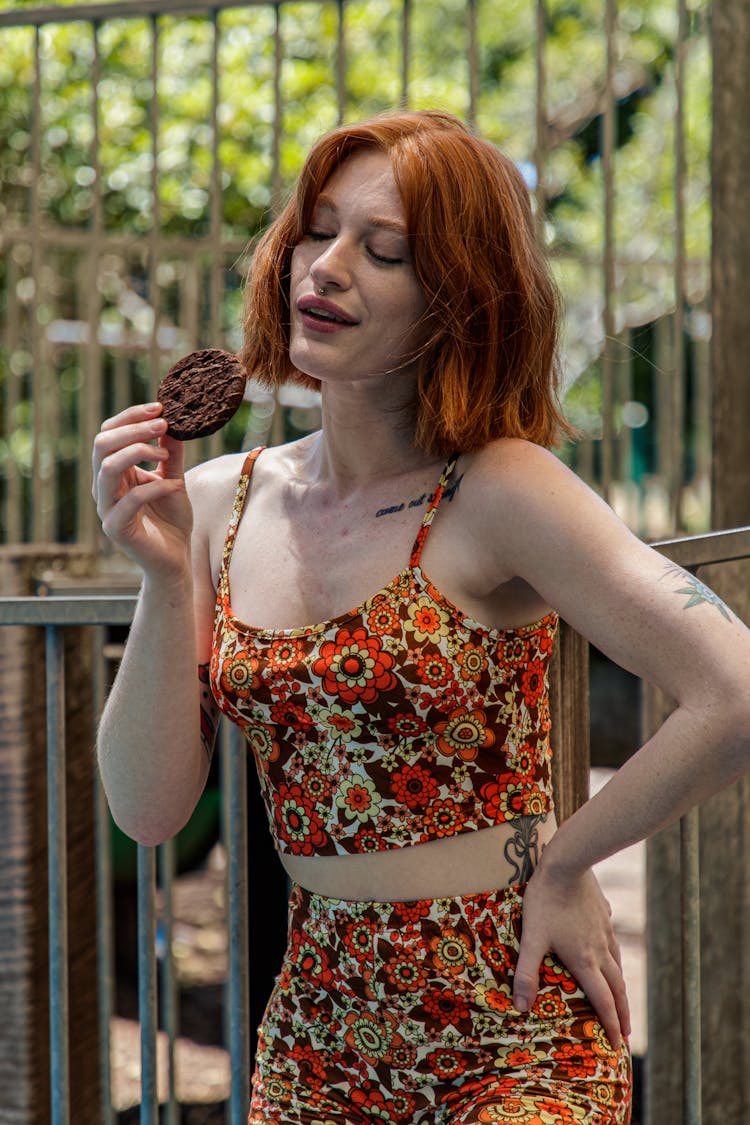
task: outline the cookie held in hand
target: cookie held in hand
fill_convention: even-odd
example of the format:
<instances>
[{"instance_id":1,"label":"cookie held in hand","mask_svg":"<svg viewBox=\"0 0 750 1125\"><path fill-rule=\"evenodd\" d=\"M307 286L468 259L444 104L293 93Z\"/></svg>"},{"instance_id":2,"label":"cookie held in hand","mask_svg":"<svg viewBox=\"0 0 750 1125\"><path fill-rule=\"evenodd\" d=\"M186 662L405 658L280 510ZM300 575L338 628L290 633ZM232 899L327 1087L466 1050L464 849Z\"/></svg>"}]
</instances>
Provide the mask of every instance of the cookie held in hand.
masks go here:
<instances>
[{"instance_id":1,"label":"cookie held in hand","mask_svg":"<svg viewBox=\"0 0 750 1125\"><path fill-rule=\"evenodd\" d=\"M243 399L246 382L245 373L236 355L219 349L206 349L193 352L180 359L166 374L157 391L157 397L163 406L163 417L168 423L167 433L176 440L184 441L211 435L225 425L238 409Z\"/></svg>"}]
</instances>

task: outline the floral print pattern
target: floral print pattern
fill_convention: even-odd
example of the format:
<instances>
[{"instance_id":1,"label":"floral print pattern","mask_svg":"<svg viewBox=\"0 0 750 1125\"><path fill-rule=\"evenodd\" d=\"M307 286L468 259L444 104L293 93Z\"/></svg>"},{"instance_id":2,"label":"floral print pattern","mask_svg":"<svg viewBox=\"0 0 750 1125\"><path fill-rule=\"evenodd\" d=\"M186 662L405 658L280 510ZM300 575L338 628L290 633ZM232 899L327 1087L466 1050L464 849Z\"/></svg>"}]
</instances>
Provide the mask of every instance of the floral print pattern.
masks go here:
<instances>
[{"instance_id":1,"label":"floral print pattern","mask_svg":"<svg viewBox=\"0 0 750 1125\"><path fill-rule=\"evenodd\" d=\"M243 730L254 755L271 828L282 853L326 855L379 851L445 837L549 810L552 806L547 671L558 620L553 612L531 626L501 631L482 627L451 604L420 570L420 554L456 460L448 462L430 503L406 569L361 606L333 620L307 628L274 631L249 627L232 614L228 576L229 562L258 449L245 460L227 533L218 592L211 670L211 687L220 707Z\"/></svg>"},{"instance_id":2,"label":"floral print pattern","mask_svg":"<svg viewBox=\"0 0 750 1125\"><path fill-rule=\"evenodd\" d=\"M350 1125L355 1122L383 1125L584 1125L627 1125L630 1113L630 1064L626 1047L613 1047L577 983L556 959L547 955L541 968L539 997L531 1011L522 1015L512 1007L512 980L520 938L523 886L459 897L404 903L342 902L294 887L290 901L289 948L261 1027L248 1125Z\"/></svg>"}]
</instances>

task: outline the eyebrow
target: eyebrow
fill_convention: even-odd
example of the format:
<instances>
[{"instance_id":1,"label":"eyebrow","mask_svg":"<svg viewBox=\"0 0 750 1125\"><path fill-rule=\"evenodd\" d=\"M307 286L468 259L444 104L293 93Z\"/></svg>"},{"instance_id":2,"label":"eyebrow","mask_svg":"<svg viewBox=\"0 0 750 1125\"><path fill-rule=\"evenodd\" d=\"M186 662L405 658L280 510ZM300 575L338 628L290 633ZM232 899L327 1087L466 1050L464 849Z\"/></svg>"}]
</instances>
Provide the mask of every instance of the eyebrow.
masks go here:
<instances>
[{"instance_id":1,"label":"eyebrow","mask_svg":"<svg viewBox=\"0 0 750 1125\"><path fill-rule=\"evenodd\" d=\"M394 233L404 238L408 237L405 225L399 221L376 216L367 216L365 221L368 226L374 228L381 228ZM323 208L337 214L338 210L335 203L331 198L321 194L318 198L316 204L316 208Z\"/></svg>"}]
</instances>

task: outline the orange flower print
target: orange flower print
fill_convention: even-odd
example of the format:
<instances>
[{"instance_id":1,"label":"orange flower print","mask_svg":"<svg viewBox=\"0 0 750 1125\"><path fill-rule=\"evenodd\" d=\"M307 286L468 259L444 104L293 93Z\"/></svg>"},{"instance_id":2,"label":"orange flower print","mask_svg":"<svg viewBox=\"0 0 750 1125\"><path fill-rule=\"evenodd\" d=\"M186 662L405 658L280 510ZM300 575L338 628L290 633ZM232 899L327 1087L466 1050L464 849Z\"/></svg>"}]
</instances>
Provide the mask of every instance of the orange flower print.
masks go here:
<instances>
[{"instance_id":1,"label":"orange flower print","mask_svg":"<svg viewBox=\"0 0 750 1125\"><path fill-rule=\"evenodd\" d=\"M407 711L405 712L400 712L395 716L388 718L387 723L389 729L397 738L408 739L413 738L423 733L427 730L427 723L419 716Z\"/></svg>"},{"instance_id":2,"label":"orange flower print","mask_svg":"<svg viewBox=\"0 0 750 1125\"><path fill-rule=\"evenodd\" d=\"M507 987L488 986L478 985L476 990L479 1002L497 1012L507 1012L513 1009L512 1000Z\"/></svg>"},{"instance_id":3,"label":"orange flower print","mask_svg":"<svg viewBox=\"0 0 750 1125\"><path fill-rule=\"evenodd\" d=\"M446 1027L450 1024L456 1027L469 1018L470 1012L469 1006L466 1000L447 989L427 991L423 1003L423 1007L426 1013L428 1026L439 1027Z\"/></svg>"},{"instance_id":4,"label":"orange flower print","mask_svg":"<svg viewBox=\"0 0 750 1125\"><path fill-rule=\"evenodd\" d=\"M546 664L540 659L536 659L529 662L521 677L521 689L526 703L528 707L536 706L544 692L546 680L545 676Z\"/></svg>"},{"instance_id":5,"label":"orange flower print","mask_svg":"<svg viewBox=\"0 0 750 1125\"><path fill-rule=\"evenodd\" d=\"M474 761L480 749L491 747L495 741L495 734L486 728L486 714L480 709L470 710L464 707L453 710L447 721L438 723L434 726L435 733L439 735L437 742L438 749L448 757L456 753L465 761Z\"/></svg>"},{"instance_id":6,"label":"orange flower print","mask_svg":"<svg viewBox=\"0 0 750 1125\"><path fill-rule=\"evenodd\" d=\"M558 961L550 954L546 954L540 967L540 984L552 986L567 994L571 994L577 991L577 984L571 973Z\"/></svg>"},{"instance_id":7,"label":"orange flower print","mask_svg":"<svg viewBox=\"0 0 750 1125\"><path fill-rule=\"evenodd\" d=\"M394 773L391 782L391 787L398 801L405 803L409 809L418 809L426 807L439 793L438 786L431 772L416 763L415 765L406 766Z\"/></svg>"},{"instance_id":8,"label":"orange flower print","mask_svg":"<svg viewBox=\"0 0 750 1125\"><path fill-rule=\"evenodd\" d=\"M395 956L385 962L383 972L388 982L400 992L418 992L426 986L427 980L426 973L423 965L405 951L397 952Z\"/></svg>"},{"instance_id":9,"label":"orange flower print","mask_svg":"<svg viewBox=\"0 0 750 1125\"><path fill-rule=\"evenodd\" d=\"M377 813L382 798L371 778L356 776L341 783L336 799L336 806L342 810L349 820L357 819L362 822L372 819Z\"/></svg>"},{"instance_id":10,"label":"orange flower print","mask_svg":"<svg viewBox=\"0 0 750 1125\"><path fill-rule=\"evenodd\" d=\"M438 838L453 835L460 832L465 818L460 805L452 799L435 800L428 809L425 818L425 839Z\"/></svg>"},{"instance_id":11,"label":"orange flower print","mask_svg":"<svg viewBox=\"0 0 750 1125\"><path fill-rule=\"evenodd\" d=\"M432 1051L428 1056L426 1060L429 1070L442 1080L448 1080L458 1077L465 1070L466 1064L457 1050L447 1047L442 1047Z\"/></svg>"},{"instance_id":12,"label":"orange flower print","mask_svg":"<svg viewBox=\"0 0 750 1125\"><path fill-rule=\"evenodd\" d=\"M362 732L362 725L348 709L343 708L335 702L328 708L320 708L317 718L324 723L330 730L332 739L338 742L347 743L359 737Z\"/></svg>"},{"instance_id":13,"label":"orange flower print","mask_svg":"<svg viewBox=\"0 0 750 1125\"><path fill-rule=\"evenodd\" d=\"M239 650L232 656L225 659L222 664L220 681L222 689L230 695L234 695L246 699L259 686L260 680L257 674L259 665L258 658L243 650Z\"/></svg>"},{"instance_id":14,"label":"orange flower print","mask_svg":"<svg viewBox=\"0 0 750 1125\"><path fill-rule=\"evenodd\" d=\"M334 640L321 644L319 658L312 664L312 674L322 679L322 689L325 694L338 696L346 703L373 703L381 693L392 690L396 685L396 678L391 669L394 663L394 657L383 650L381 640L360 626L350 631L346 626L339 629Z\"/></svg>"},{"instance_id":15,"label":"orange flower print","mask_svg":"<svg viewBox=\"0 0 750 1125\"><path fill-rule=\"evenodd\" d=\"M564 1042L556 1044L551 1053L558 1067L567 1076L579 1078L586 1078L594 1076L598 1070L596 1058L593 1051L581 1042Z\"/></svg>"},{"instance_id":16,"label":"orange flower print","mask_svg":"<svg viewBox=\"0 0 750 1125\"><path fill-rule=\"evenodd\" d=\"M430 599L424 596L408 606L408 618L404 623L406 629L412 632L415 640L420 643L429 640L434 640L439 637L447 634L450 617L448 613L437 605Z\"/></svg>"},{"instance_id":17,"label":"orange flower print","mask_svg":"<svg viewBox=\"0 0 750 1125\"><path fill-rule=\"evenodd\" d=\"M387 600L381 600L367 613L367 626L374 634L392 636L400 627L398 614Z\"/></svg>"},{"instance_id":18,"label":"orange flower print","mask_svg":"<svg viewBox=\"0 0 750 1125\"><path fill-rule=\"evenodd\" d=\"M322 821L315 811L313 803L298 783L281 783L273 794L275 809L275 820L280 837L287 845L292 854L305 855L312 855L326 844L327 840Z\"/></svg>"},{"instance_id":19,"label":"orange flower print","mask_svg":"<svg viewBox=\"0 0 750 1125\"><path fill-rule=\"evenodd\" d=\"M290 959L302 977L314 981L324 988L329 988L334 979L327 954L316 941L300 931L295 931L292 936L292 943L290 951Z\"/></svg>"},{"instance_id":20,"label":"orange flower print","mask_svg":"<svg viewBox=\"0 0 750 1125\"><path fill-rule=\"evenodd\" d=\"M386 850L386 843L378 832L374 829L365 827L359 830L354 839L356 853L373 853L382 850Z\"/></svg>"},{"instance_id":21,"label":"orange flower print","mask_svg":"<svg viewBox=\"0 0 750 1125\"><path fill-rule=\"evenodd\" d=\"M452 678L452 668L450 662L442 656L437 655L433 656L422 657L417 660L417 670L420 681L426 685L433 688L445 686Z\"/></svg>"},{"instance_id":22,"label":"orange flower print","mask_svg":"<svg viewBox=\"0 0 750 1125\"><path fill-rule=\"evenodd\" d=\"M429 950L433 955L434 961L439 969L454 975L459 974L467 966L475 964L476 960L469 941L453 927L449 927L429 940Z\"/></svg>"},{"instance_id":23,"label":"orange flower print","mask_svg":"<svg viewBox=\"0 0 750 1125\"><path fill-rule=\"evenodd\" d=\"M318 769L311 771L304 776L301 783L303 789L306 795L315 803L320 802L324 802L329 799L332 791L332 783L330 779Z\"/></svg>"},{"instance_id":24,"label":"orange flower print","mask_svg":"<svg viewBox=\"0 0 750 1125\"><path fill-rule=\"evenodd\" d=\"M279 744L273 737L276 728L266 724L257 723L246 726L245 731L248 742L254 754L259 767L267 771L269 764L277 760L279 756Z\"/></svg>"},{"instance_id":25,"label":"orange flower print","mask_svg":"<svg viewBox=\"0 0 750 1125\"><path fill-rule=\"evenodd\" d=\"M345 1041L352 1050L370 1060L389 1061L390 1051L394 1045L400 1045L403 1041L402 1037L396 1033L397 1018L386 1010L380 1009L376 1014L369 1011L353 1011L346 1017L345 1024L348 1030L344 1034Z\"/></svg>"},{"instance_id":26,"label":"orange flower print","mask_svg":"<svg viewBox=\"0 0 750 1125\"><path fill-rule=\"evenodd\" d=\"M273 723L284 726L288 726L297 731L309 732L313 727L313 720L302 704L285 700L279 700L272 707L270 711L270 717Z\"/></svg>"},{"instance_id":27,"label":"orange flower print","mask_svg":"<svg viewBox=\"0 0 750 1125\"><path fill-rule=\"evenodd\" d=\"M592 1018L584 1022L583 1029L583 1033L590 1042L591 1048L595 1054L600 1058L611 1062L614 1052L604 1029L597 1019Z\"/></svg>"},{"instance_id":28,"label":"orange flower print","mask_svg":"<svg viewBox=\"0 0 750 1125\"><path fill-rule=\"evenodd\" d=\"M478 645L466 644L456 655L456 661L460 669L460 676L464 680L478 681L488 665L488 658L484 649Z\"/></svg>"},{"instance_id":29,"label":"orange flower print","mask_svg":"<svg viewBox=\"0 0 750 1125\"><path fill-rule=\"evenodd\" d=\"M556 992L545 991L538 993L534 1006L533 1011L541 1019L554 1021L564 1019L567 1015L568 1009L564 1002Z\"/></svg>"},{"instance_id":30,"label":"orange flower print","mask_svg":"<svg viewBox=\"0 0 750 1125\"><path fill-rule=\"evenodd\" d=\"M498 663L503 664L508 664L516 666L526 664L529 656L529 646L527 640L521 636L514 636L507 639L500 641L498 648Z\"/></svg>"},{"instance_id":31,"label":"orange flower print","mask_svg":"<svg viewBox=\"0 0 750 1125\"><path fill-rule=\"evenodd\" d=\"M483 809L487 819L500 823L526 814L528 797L532 790L528 781L522 782L514 773L506 773L501 775L494 781L486 783L481 786L480 793L483 803Z\"/></svg>"},{"instance_id":32,"label":"orange flower print","mask_svg":"<svg viewBox=\"0 0 750 1125\"><path fill-rule=\"evenodd\" d=\"M272 677L286 674L294 667L300 664L303 659L303 647L300 641L294 638L280 638L273 641L270 645L266 656Z\"/></svg>"}]
</instances>

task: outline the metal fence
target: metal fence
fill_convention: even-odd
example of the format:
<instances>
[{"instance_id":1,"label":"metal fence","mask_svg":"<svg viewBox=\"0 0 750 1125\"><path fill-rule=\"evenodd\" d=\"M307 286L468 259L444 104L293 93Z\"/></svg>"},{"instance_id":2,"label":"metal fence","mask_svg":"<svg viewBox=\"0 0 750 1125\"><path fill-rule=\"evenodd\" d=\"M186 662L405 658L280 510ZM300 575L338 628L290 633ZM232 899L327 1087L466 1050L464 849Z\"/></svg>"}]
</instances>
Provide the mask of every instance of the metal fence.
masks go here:
<instances>
[{"instance_id":1,"label":"metal fence","mask_svg":"<svg viewBox=\"0 0 750 1125\"><path fill-rule=\"evenodd\" d=\"M50 1041L51 1091L50 1119L54 1125L68 1125L72 1113L68 1073L69 1033L67 1007L68 991L65 752L64 711L65 673L61 641L62 629L74 625L94 626L99 658L93 692L96 712L102 705L103 626L130 622L136 600L132 597L53 597L0 598L0 626L29 625L45 629L48 800ZM235 727L225 728L222 743L223 834L227 849L229 968L227 1003L228 1046L231 1058L231 1095L227 1121L237 1125L246 1120L248 1102L250 953L252 938L248 931L246 749ZM701 1125L701 1040L698 822L696 809L682 821L683 974L682 1001L684 1056L684 1125ZM155 893L157 870L156 850L138 846L138 925L139 1017L141 1029L141 1125L155 1125L159 1120L156 1067L157 1038ZM97 785L97 944L100 1070L104 1124L114 1121L110 1093L110 1040L113 956L112 885L108 815L101 790ZM656 547L669 558L697 573L703 566L750 558L750 528L657 543ZM164 898L162 909L165 954L163 1024L169 1041L170 1077L166 1121L178 1121L175 1088L174 1049L176 1034L170 900L174 855L170 844L158 849L159 882ZM579 712L587 712L586 677L573 660L561 668L561 679ZM659 1092L654 1090L650 1109L652 1122L659 1120ZM586 648L578 650L577 662L587 661ZM579 758L577 770L587 772L587 762Z\"/></svg>"},{"instance_id":2,"label":"metal fence","mask_svg":"<svg viewBox=\"0 0 750 1125\"><path fill-rule=\"evenodd\" d=\"M707 123L711 99L706 0L570 4L546 0L504 6L495 0L296 0L120 0L0 12L4 81L0 86L0 174L3 184L0 231L0 377L3 421L0 430L0 520L4 542L78 542L103 551L89 498L89 446L102 417L152 393L169 362L197 346L238 346L239 307L247 244L275 212L310 140L338 121L399 103L452 108L517 158L535 192L540 223L568 304L566 351L567 409L585 436L564 454L640 534L707 529L710 456L707 340L710 328ZM313 428L318 423L315 399L289 388L279 403L252 385L243 411L224 434L198 445L195 458Z\"/></svg>"}]
</instances>

